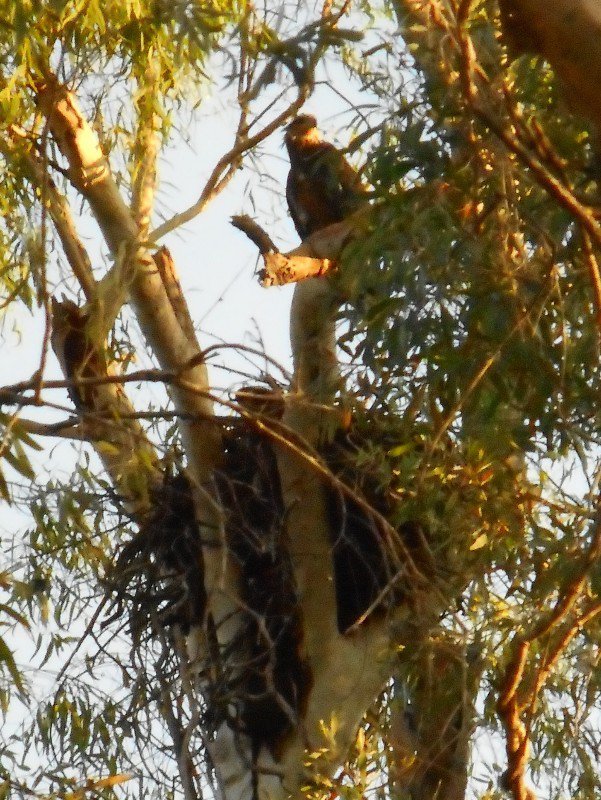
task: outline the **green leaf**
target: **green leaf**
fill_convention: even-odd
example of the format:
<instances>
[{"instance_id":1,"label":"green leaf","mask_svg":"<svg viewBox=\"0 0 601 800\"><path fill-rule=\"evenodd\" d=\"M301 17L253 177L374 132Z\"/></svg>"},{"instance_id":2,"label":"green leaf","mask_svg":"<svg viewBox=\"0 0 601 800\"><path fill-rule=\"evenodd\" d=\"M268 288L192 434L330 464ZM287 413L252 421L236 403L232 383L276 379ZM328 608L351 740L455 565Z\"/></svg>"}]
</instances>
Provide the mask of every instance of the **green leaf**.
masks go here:
<instances>
[{"instance_id":1,"label":"green leaf","mask_svg":"<svg viewBox=\"0 0 601 800\"><path fill-rule=\"evenodd\" d=\"M15 686L22 695L26 695L26 690L20 673L17 667L13 656L4 639L0 636L0 665L4 665L12 678Z\"/></svg>"}]
</instances>

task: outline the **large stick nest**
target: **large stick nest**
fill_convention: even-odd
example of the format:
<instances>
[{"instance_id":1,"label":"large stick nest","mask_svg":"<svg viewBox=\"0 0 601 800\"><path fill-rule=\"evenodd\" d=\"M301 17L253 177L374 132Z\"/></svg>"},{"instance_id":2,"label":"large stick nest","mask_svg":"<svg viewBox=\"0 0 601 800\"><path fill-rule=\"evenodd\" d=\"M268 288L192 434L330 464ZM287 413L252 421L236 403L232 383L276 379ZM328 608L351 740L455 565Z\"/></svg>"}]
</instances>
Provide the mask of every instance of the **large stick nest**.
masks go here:
<instances>
[{"instance_id":1,"label":"large stick nest","mask_svg":"<svg viewBox=\"0 0 601 800\"><path fill-rule=\"evenodd\" d=\"M312 678L303 654L303 624L287 540L286 515L273 443L256 429L249 418L223 421L224 461L215 476L216 493L223 509L226 541L238 575L239 623L235 640L228 643L228 651L211 654L220 663L205 666L214 677L211 695L212 715L249 734L254 741L275 747L300 718ZM167 475L154 499L153 510L137 535L124 547L115 565L115 587L119 602L128 609L134 640L139 642L146 630L177 626L187 634L194 625L212 626L206 615L206 595L203 576L202 531L189 479L182 473ZM364 624L410 596L405 583L397 579L399 560L383 530L382 518L390 515L394 507L385 490L356 465L357 437L342 431L320 454L336 478L324 482L336 591L338 627L342 634L356 624ZM405 523L398 532L404 548L423 574L433 575L433 565L424 530L418 523Z\"/></svg>"}]
</instances>

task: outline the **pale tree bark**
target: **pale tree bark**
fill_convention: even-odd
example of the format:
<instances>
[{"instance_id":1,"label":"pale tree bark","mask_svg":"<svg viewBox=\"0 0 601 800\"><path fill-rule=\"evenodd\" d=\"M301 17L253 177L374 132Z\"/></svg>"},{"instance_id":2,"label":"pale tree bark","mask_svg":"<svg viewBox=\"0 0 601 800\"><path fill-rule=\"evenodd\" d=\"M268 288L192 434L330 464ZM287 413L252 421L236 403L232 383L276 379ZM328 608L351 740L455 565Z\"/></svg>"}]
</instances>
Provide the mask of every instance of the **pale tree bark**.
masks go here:
<instances>
[{"instance_id":1,"label":"pale tree bark","mask_svg":"<svg viewBox=\"0 0 601 800\"><path fill-rule=\"evenodd\" d=\"M138 236L138 228L132 214L120 195L95 133L80 110L75 96L50 76L38 88L39 105L47 116L49 128L59 148L69 163L69 177L74 186L88 202L115 260L115 267L102 279L93 302L101 322L107 331L130 293L142 329L162 368L172 372L181 372L182 383L191 384L191 389L175 387L173 391L176 408L198 421L190 423L184 418L182 428L191 471L200 482L207 478L219 457L219 438L216 428L210 422L214 406L208 394L208 376L197 343L189 340L179 324L152 256Z\"/></svg>"},{"instance_id":2,"label":"pale tree bark","mask_svg":"<svg viewBox=\"0 0 601 800\"><path fill-rule=\"evenodd\" d=\"M264 269L260 277L263 286L267 287L284 285L327 275L335 272L339 257L346 246L365 235L369 208L365 207L342 221L317 230L298 246L287 253L280 252L269 236L256 222L246 215L232 217L232 224L247 235L257 246L264 262ZM302 298L297 298L297 302L302 302Z\"/></svg>"},{"instance_id":3,"label":"pale tree bark","mask_svg":"<svg viewBox=\"0 0 601 800\"><path fill-rule=\"evenodd\" d=\"M296 286L291 312L291 340L295 367L293 395L284 415L284 421L302 442L301 454L285 446L278 449L277 454L284 500L288 511L288 535L303 621L303 654L310 665L313 683L309 695L305 714L293 739L287 743L282 762L285 775L284 786L294 797L304 781L302 764L305 751L315 752L327 744L321 726L337 725L332 732L335 745L326 756L331 770L344 760L363 714L382 687L390 671L391 647L387 623L374 624L346 637L338 632L331 540L322 479L306 455L317 445L321 436L332 435L336 424L331 418L340 381L336 353L334 317L337 309L336 296L324 278L312 278Z\"/></svg>"}]
</instances>

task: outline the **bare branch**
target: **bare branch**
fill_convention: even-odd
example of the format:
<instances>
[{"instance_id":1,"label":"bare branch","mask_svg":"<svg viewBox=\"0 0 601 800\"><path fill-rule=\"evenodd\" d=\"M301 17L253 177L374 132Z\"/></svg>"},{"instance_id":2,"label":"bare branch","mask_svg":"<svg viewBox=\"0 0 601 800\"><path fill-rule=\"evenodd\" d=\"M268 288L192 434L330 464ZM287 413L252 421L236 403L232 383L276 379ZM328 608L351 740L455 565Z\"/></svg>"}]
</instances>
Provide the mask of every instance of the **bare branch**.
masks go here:
<instances>
[{"instance_id":1,"label":"bare branch","mask_svg":"<svg viewBox=\"0 0 601 800\"><path fill-rule=\"evenodd\" d=\"M236 215L231 218L231 222L233 226L244 233L257 247L261 255L272 252L277 252L277 248L273 241L266 231L248 215Z\"/></svg>"},{"instance_id":2,"label":"bare branch","mask_svg":"<svg viewBox=\"0 0 601 800\"><path fill-rule=\"evenodd\" d=\"M78 418L72 417L53 423L43 423L33 420L19 417L18 422L20 428L27 433L38 436L44 436L69 439L83 441L88 441L88 436L80 424Z\"/></svg>"},{"instance_id":3,"label":"bare branch","mask_svg":"<svg viewBox=\"0 0 601 800\"><path fill-rule=\"evenodd\" d=\"M174 261L169 250L163 246L155 253L153 257L166 293L174 313L177 319L182 331L187 337L192 342L196 340L196 332L194 326L177 274Z\"/></svg>"},{"instance_id":4,"label":"bare branch","mask_svg":"<svg viewBox=\"0 0 601 800\"><path fill-rule=\"evenodd\" d=\"M302 281L308 278L324 276L334 270L335 263L328 259L320 259L307 256L277 253L266 253L264 257L265 268L261 273L261 282L264 287L279 286Z\"/></svg>"}]
</instances>

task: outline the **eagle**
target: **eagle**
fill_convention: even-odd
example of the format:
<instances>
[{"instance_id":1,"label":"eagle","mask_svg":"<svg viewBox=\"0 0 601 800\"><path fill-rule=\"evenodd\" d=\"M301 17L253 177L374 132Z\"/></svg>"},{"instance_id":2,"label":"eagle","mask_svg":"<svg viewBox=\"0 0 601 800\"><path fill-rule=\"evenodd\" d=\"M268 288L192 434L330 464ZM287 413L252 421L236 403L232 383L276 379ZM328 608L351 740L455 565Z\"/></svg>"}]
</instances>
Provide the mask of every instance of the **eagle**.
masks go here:
<instances>
[{"instance_id":1,"label":"eagle","mask_svg":"<svg viewBox=\"0 0 601 800\"><path fill-rule=\"evenodd\" d=\"M317 128L317 122L314 116L306 114L295 117L286 129L285 142L291 165L286 187L286 196L291 217L302 241L319 229L343 220L366 203L366 188L356 170L347 161L342 152L332 144L323 140Z\"/></svg>"}]
</instances>

